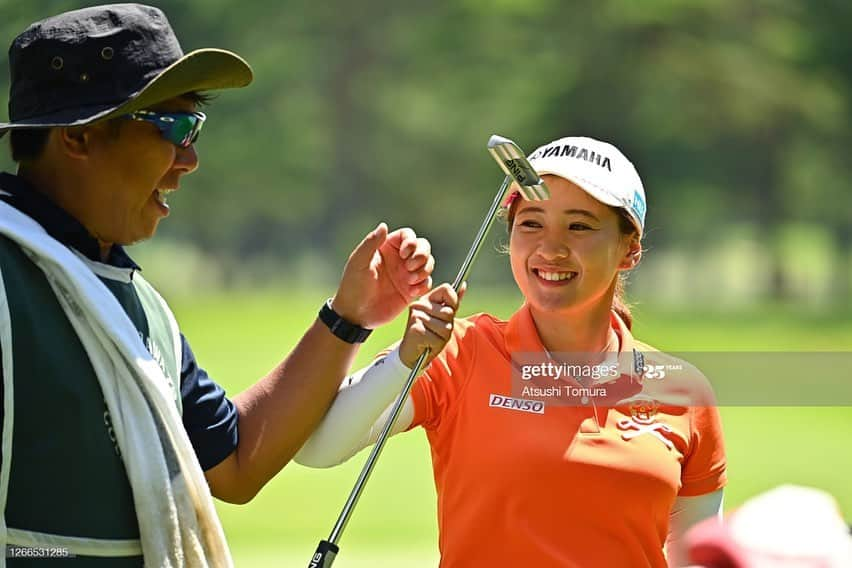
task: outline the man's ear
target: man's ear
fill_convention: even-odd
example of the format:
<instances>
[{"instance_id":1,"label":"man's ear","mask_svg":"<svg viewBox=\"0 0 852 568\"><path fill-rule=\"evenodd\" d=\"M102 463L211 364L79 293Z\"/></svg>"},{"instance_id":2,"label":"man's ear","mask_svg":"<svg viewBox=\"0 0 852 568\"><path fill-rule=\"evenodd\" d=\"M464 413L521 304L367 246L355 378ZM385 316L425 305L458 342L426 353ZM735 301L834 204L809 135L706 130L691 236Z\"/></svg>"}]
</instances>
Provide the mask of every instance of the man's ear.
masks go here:
<instances>
[{"instance_id":1,"label":"man's ear","mask_svg":"<svg viewBox=\"0 0 852 568\"><path fill-rule=\"evenodd\" d=\"M637 234L633 233L629 238L627 250L619 266L620 269L627 270L635 268L641 260L642 252L642 246Z\"/></svg>"},{"instance_id":2,"label":"man's ear","mask_svg":"<svg viewBox=\"0 0 852 568\"><path fill-rule=\"evenodd\" d=\"M72 126L56 128L54 133L55 141L63 153L73 159L85 159L89 156L93 134L93 128L89 125L83 126Z\"/></svg>"}]
</instances>

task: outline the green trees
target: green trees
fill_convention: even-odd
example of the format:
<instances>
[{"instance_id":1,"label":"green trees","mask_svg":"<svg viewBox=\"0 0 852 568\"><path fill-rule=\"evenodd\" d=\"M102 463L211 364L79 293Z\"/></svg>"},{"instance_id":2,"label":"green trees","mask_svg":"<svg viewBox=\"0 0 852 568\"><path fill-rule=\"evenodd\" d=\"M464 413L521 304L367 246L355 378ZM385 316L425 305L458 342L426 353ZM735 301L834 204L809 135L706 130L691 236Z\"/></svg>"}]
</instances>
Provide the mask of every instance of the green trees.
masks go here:
<instances>
[{"instance_id":1,"label":"green trees","mask_svg":"<svg viewBox=\"0 0 852 568\"><path fill-rule=\"evenodd\" d=\"M699 258L738 230L753 236L766 269L752 280L766 283L765 294L782 299L807 293L789 281L797 263L786 244L792 227L804 227L828 244L832 299L849 303L852 235L850 177L850 88L852 45L844 28L852 10L845 2L703 0L691 2L612 0L587 4L554 0L399 2L372 0L348 3L188 0L161 2L186 49L212 45L230 48L245 56L255 69L257 81L245 91L222 93L209 111L211 118L198 145L203 166L172 200L177 215L162 227L163 235L192 242L208 252L236 260L269 255L285 266L303 256L339 261L357 237L381 219L414 226L433 240L438 260L454 265L500 178L483 147L490 133L511 136L528 150L555 137L575 132L612 140L637 162L649 195L648 261L659 251L679 250ZM0 2L0 31L6 44L28 21L74 6L70 1ZM8 61L2 60L0 92L6 101Z\"/></svg>"}]
</instances>

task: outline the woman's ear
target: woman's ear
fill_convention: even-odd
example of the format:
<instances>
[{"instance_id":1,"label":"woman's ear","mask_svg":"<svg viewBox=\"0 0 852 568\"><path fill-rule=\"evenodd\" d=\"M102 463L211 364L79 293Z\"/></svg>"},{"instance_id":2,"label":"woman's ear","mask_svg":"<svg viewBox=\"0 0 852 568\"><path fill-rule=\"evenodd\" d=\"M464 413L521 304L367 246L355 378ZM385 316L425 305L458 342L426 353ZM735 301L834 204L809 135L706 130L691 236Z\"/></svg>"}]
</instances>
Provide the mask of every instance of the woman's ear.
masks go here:
<instances>
[{"instance_id":1,"label":"woman's ear","mask_svg":"<svg viewBox=\"0 0 852 568\"><path fill-rule=\"evenodd\" d=\"M642 246L637 234L634 233L628 237L628 246L619 268L623 270L629 270L635 268L641 260L642 252Z\"/></svg>"}]
</instances>

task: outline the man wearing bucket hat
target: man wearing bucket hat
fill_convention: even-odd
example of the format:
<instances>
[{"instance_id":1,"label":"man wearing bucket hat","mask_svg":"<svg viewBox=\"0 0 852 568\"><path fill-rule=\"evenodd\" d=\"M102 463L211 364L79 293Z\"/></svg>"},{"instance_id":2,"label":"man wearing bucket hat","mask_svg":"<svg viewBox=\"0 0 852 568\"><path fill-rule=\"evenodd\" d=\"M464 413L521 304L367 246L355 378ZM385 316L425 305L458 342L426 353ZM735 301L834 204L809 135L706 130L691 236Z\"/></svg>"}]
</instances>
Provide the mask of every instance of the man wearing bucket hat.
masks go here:
<instances>
[{"instance_id":1,"label":"man wearing bucket hat","mask_svg":"<svg viewBox=\"0 0 852 568\"><path fill-rule=\"evenodd\" d=\"M684 560L682 535L694 522L720 514L727 469L719 417L707 379L687 363L660 352L632 337L632 314L623 298L623 278L641 260L645 218L645 191L635 167L614 145L586 137L565 137L541 146L528 159L550 189L550 199L530 202L514 191L505 201L511 268L525 302L506 322L486 313L454 321L442 284L414 304L402 342L371 366L346 379L331 409L295 459L308 466L325 467L341 463L375 440L391 403L424 347L437 355L416 382L395 426L395 434L422 425L429 440L438 497L441 568L507 566L679 566Z\"/></svg>"},{"instance_id":2,"label":"man wearing bucket hat","mask_svg":"<svg viewBox=\"0 0 852 568\"><path fill-rule=\"evenodd\" d=\"M231 401L198 364L167 305L121 246L150 238L169 211L165 196L199 165L193 144L207 116L197 110L204 91L247 86L253 78L250 66L237 55L220 49L201 49L184 54L162 11L130 3L78 9L36 22L14 40L10 50L10 122L0 124L0 135L8 133L18 174L0 173L0 375L3 381L0 456L0 537L12 564L17 557L70 556L80 565L227 566L232 562L210 496L245 503L291 458L322 416L368 330L391 320L415 297L429 289L433 262L428 243L406 228L389 233L383 222L353 249L334 298L326 302L296 348L264 378Z\"/></svg>"}]
</instances>

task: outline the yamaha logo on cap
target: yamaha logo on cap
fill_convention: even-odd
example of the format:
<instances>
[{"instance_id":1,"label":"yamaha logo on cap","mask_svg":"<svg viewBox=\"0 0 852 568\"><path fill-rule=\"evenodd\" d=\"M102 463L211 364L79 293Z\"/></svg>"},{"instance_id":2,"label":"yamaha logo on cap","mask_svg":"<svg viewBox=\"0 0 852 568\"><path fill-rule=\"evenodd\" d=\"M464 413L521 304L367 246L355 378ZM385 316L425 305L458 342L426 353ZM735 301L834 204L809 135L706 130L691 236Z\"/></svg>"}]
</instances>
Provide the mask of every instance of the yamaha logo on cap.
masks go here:
<instances>
[{"instance_id":1,"label":"yamaha logo on cap","mask_svg":"<svg viewBox=\"0 0 852 568\"><path fill-rule=\"evenodd\" d=\"M592 163L611 172L612 170L610 158L604 155L600 152L576 145L568 144L556 144L541 148L530 156L530 160L534 160L542 158L561 157L574 158Z\"/></svg>"}]
</instances>

